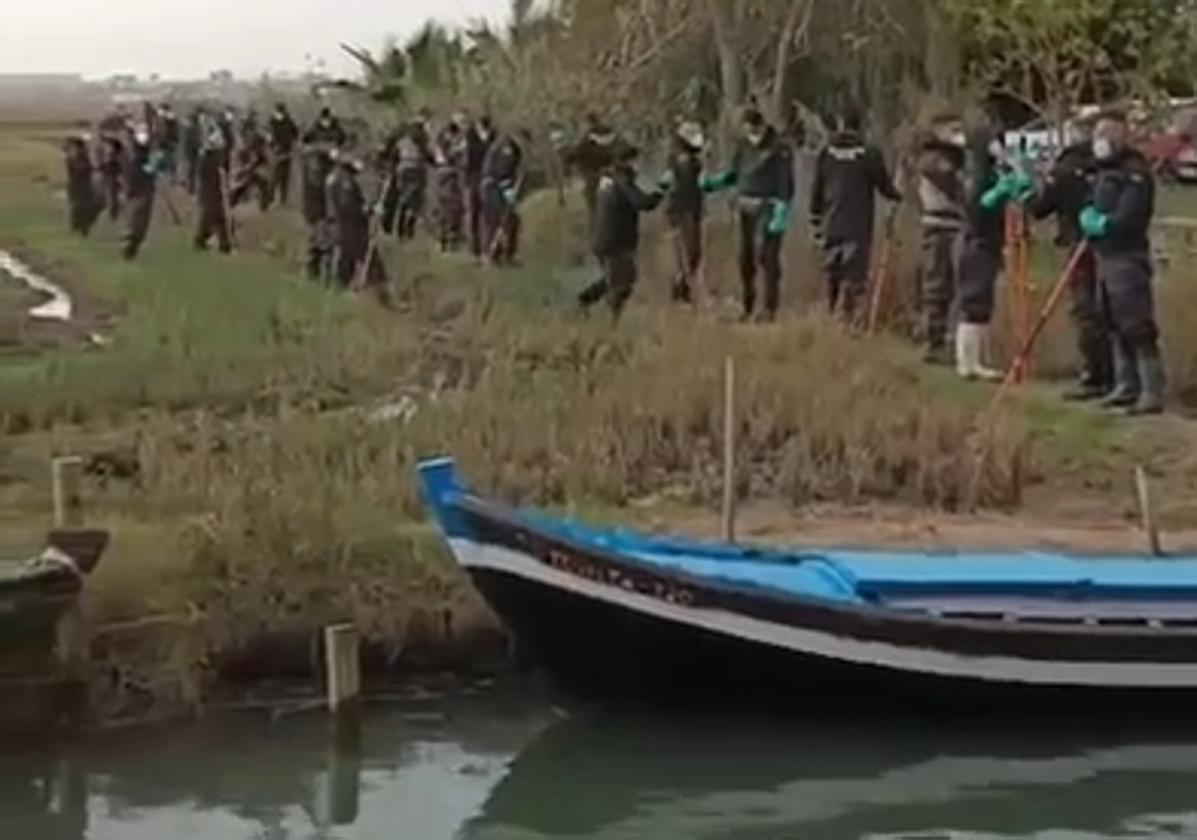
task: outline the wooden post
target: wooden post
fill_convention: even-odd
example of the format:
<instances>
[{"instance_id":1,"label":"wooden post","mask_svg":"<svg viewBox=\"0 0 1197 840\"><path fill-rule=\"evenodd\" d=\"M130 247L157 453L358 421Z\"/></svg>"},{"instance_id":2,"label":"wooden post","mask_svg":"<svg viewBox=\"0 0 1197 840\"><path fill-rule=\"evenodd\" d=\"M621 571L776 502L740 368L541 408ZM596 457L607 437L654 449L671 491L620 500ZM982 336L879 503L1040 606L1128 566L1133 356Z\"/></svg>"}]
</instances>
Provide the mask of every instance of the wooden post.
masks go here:
<instances>
[{"instance_id":1,"label":"wooden post","mask_svg":"<svg viewBox=\"0 0 1197 840\"><path fill-rule=\"evenodd\" d=\"M736 538L735 524L736 510L735 462L736 430L735 391L735 360L730 356L726 358L725 367L723 450L723 497L722 504L723 526L723 538L725 542L734 543Z\"/></svg>"},{"instance_id":2,"label":"wooden post","mask_svg":"<svg viewBox=\"0 0 1197 840\"><path fill-rule=\"evenodd\" d=\"M82 511L81 485L83 461L80 457L70 456L54 458L51 464L54 522L55 528L77 528L81 526L83 518Z\"/></svg>"},{"instance_id":3,"label":"wooden post","mask_svg":"<svg viewBox=\"0 0 1197 840\"><path fill-rule=\"evenodd\" d=\"M1158 529L1153 510L1149 481L1146 470L1140 465L1135 471L1135 475L1142 526L1146 535L1148 544L1148 551L1152 557L1163 557L1163 552Z\"/></svg>"},{"instance_id":4,"label":"wooden post","mask_svg":"<svg viewBox=\"0 0 1197 840\"><path fill-rule=\"evenodd\" d=\"M327 627L324 632L325 648L325 667L328 708L334 715L354 711L360 695L360 670L358 633L353 625L341 624Z\"/></svg>"}]
</instances>

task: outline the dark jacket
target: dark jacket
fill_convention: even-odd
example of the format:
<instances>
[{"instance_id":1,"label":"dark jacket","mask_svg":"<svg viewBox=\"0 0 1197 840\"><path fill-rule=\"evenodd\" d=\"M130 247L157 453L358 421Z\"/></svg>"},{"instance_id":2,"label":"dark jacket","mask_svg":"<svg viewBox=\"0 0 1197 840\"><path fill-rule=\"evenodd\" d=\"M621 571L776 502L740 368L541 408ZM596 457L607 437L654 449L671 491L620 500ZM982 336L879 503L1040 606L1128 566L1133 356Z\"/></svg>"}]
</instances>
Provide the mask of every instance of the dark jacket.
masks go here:
<instances>
[{"instance_id":1,"label":"dark jacket","mask_svg":"<svg viewBox=\"0 0 1197 840\"><path fill-rule=\"evenodd\" d=\"M286 156L291 154L298 139L299 133L298 127L287 112L276 112L271 116L268 128L271 148L277 154Z\"/></svg>"},{"instance_id":2,"label":"dark jacket","mask_svg":"<svg viewBox=\"0 0 1197 840\"><path fill-rule=\"evenodd\" d=\"M918 160L919 196L922 212L922 221L925 227L960 230L964 223L964 207L966 199L964 185L965 153L963 149L932 139L923 145Z\"/></svg>"},{"instance_id":3,"label":"dark jacket","mask_svg":"<svg viewBox=\"0 0 1197 840\"><path fill-rule=\"evenodd\" d=\"M742 138L736 148L732 161L732 170L735 174L738 193L742 197L752 199L779 200L787 203L791 201L795 191L793 151L776 130L769 126L759 145Z\"/></svg>"},{"instance_id":4,"label":"dark jacket","mask_svg":"<svg viewBox=\"0 0 1197 840\"><path fill-rule=\"evenodd\" d=\"M515 139L509 136L504 136L497 139L488 150L483 163L483 178L497 184L512 184L519 178L523 155L521 147Z\"/></svg>"},{"instance_id":5,"label":"dark jacket","mask_svg":"<svg viewBox=\"0 0 1197 840\"><path fill-rule=\"evenodd\" d=\"M121 139L110 134L102 140L99 170L107 177L119 179L123 173L125 164L125 145Z\"/></svg>"},{"instance_id":6,"label":"dark jacket","mask_svg":"<svg viewBox=\"0 0 1197 840\"><path fill-rule=\"evenodd\" d=\"M976 247L980 247L992 253L1000 253L1005 239L1005 203L990 210L982 206L982 198L997 184L1001 174L999 163L989 151L989 135L982 135L973 138L966 152L963 184L964 192L964 229L967 241Z\"/></svg>"},{"instance_id":7,"label":"dark jacket","mask_svg":"<svg viewBox=\"0 0 1197 840\"><path fill-rule=\"evenodd\" d=\"M356 175L339 166L327 180L327 202L329 218L338 230L358 232L369 228L369 212L364 192Z\"/></svg>"},{"instance_id":8,"label":"dark jacket","mask_svg":"<svg viewBox=\"0 0 1197 840\"><path fill-rule=\"evenodd\" d=\"M596 207L593 252L600 257L636 251L640 236L639 218L641 213L653 210L661 203L662 195L656 192L646 193L637 185L635 172L630 166L618 165L611 168L600 178L596 194Z\"/></svg>"},{"instance_id":9,"label":"dark jacket","mask_svg":"<svg viewBox=\"0 0 1197 840\"><path fill-rule=\"evenodd\" d=\"M1094 250L1100 256L1120 256L1130 254L1150 254L1149 230L1154 213L1155 185L1151 164L1141 153L1133 149L1125 149L1109 161L1097 161L1093 189L1093 204L1100 211L1109 215L1110 221L1109 231L1106 237L1094 243Z\"/></svg>"},{"instance_id":10,"label":"dark jacket","mask_svg":"<svg viewBox=\"0 0 1197 840\"><path fill-rule=\"evenodd\" d=\"M627 142L612 134L608 142L603 142L592 133L589 133L564 153L563 160L567 166L574 168L585 180L594 183L609 167L613 166L627 146Z\"/></svg>"},{"instance_id":11,"label":"dark jacket","mask_svg":"<svg viewBox=\"0 0 1197 840\"><path fill-rule=\"evenodd\" d=\"M152 148L149 144L144 144L133 142L130 147L125 175L126 194L130 198L142 197L150 195L155 191L156 173L148 170Z\"/></svg>"},{"instance_id":12,"label":"dark jacket","mask_svg":"<svg viewBox=\"0 0 1197 840\"><path fill-rule=\"evenodd\" d=\"M704 209L704 196L701 186L703 163L700 152L679 138L674 143L669 163L671 182L667 205L667 216L672 220L688 217L701 217Z\"/></svg>"},{"instance_id":13,"label":"dark jacket","mask_svg":"<svg viewBox=\"0 0 1197 840\"><path fill-rule=\"evenodd\" d=\"M1074 245L1082 239L1079 221L1080 212L1090 203L1092 184L1096 169L1091 143L1086 141L1068 146L1057 156L1041 189L1028 205L1028 209L1035 218L1042 219L1054 214L1057 219L1057 244L1065 247Z\"/></svg>"},{"instance_id":14,"label":"dark jacket","mask_svg":"<svg viewBox=\"0 0 1197 840\"><path fill-rule=\"evenodd\" d=\"M223 180L224 173L223 164L223 150L216 148L208 148L201 152L198 158L196 176L196 193L198 201L201 205L220 208L223 212L225 200Z\"/></svg>"},{"instance_id":15,"label":"dark jacket","mask_svg":"<svg viewBox=\"0 0 1197 840\"><path fill-rule=\"evenodd\" d=\"M879 192L891 201L901 200L880 150L864 143L860 136L852 132L843 132L834 136L828 146L818 155L810 204L811 219L820 220L827 241L863 241L871 243L875 216L875 193Z\"/></svg>"},{"instance_id":16,"label":"dark jacket","mask_svg":"<svg viewBox=\"0 0 1197 840\"><path fill-rule=\"evenodd\" d=\"M476 181L480 179L487 154L495 139L493 133L488 133L484 136L476 126L471 126L465 133L467 152L466 174L471 180Z\"/></svg>"},{"instance_id":17,"label":"dark jacket","mask_svg":"<svg viewBox=\"0 0 1197 840\"><path fill-rule=\"evenodd\" d=\"M305 143L314 144L329 144L338 148L346 143L347 135L337 117L331 117L326 120L318 120L305 132L303 139Z\"/></svg>"},{"instance_id":18,"label":"dark jacket","mask_svg":"<svg viewBox=\"0 0 1197 840\"><path fill-rule=\"evenodd\" d=\"M318 146L311 146L304 149L301 160L302 166L302 192L303 214L306 222L312 226L323 221L329 216L326 189L326 182L334 167L328 151Z\"/></svg>"},{"instance_id":19,"label":"dark jacket","mask_svg":"<svg viewBox=\"0 0 1197 840\"><path fill-rule=\"evenodd\" d=\"M86 146L81 142L72 142L67 145L65 153L65 165L67 180L67 194L74 201L84 200L91 201L94 195L94 171L92 162Z\"/></svg>"}]
</instances>

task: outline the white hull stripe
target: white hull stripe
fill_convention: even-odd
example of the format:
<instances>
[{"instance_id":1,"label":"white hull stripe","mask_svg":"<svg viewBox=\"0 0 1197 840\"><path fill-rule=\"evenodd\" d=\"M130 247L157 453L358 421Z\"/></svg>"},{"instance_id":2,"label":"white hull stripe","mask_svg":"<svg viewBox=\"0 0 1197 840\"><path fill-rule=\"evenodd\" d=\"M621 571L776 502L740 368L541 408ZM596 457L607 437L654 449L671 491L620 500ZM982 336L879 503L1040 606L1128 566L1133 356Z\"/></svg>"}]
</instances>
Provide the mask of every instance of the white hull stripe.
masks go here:
<instances>
[{"instance_id":1,"label":"white hull stripe","mask_svg":"<svg viewBox=\"0 0 1197 840\"><path fill-rule=\"evenodd\" d=\"M448 541L459 563L468 570L490 570L650 616L731 637L824 659L905 672L992 682L1064 687L1123 688L1197 688L1197 663L1037 660L1000 656L975 656L876 641L859 640L810 629L777 624L723 610L682 606L639 593L603 585L548 566L529 556L500 546L481 544L458 537Z\"/></svg>"}]
</instances>

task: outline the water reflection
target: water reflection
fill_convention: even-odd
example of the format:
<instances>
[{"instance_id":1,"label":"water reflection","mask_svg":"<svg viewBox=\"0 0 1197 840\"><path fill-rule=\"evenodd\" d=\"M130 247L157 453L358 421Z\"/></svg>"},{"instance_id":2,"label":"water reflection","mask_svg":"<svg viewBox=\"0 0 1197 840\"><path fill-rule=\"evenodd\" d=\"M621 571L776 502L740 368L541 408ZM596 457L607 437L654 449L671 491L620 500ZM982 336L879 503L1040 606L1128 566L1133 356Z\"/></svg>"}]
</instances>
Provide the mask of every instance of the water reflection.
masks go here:
<instances>
[{"instance_id":1,"label":"water reflection","mask_svg":"<svg viewBox=\"0 0 1197 840\"><path fill-rule=\"evenodd\" d=\"M788 726L740 721L595 718L554 722L541 711L474 707L445 709L443 719L401 711L369 719L358 742L337 742L320 716L267 725L257 720L226 722L149 739L121 738L68 756L12 757L0 760L0 837L24 840L142 840L183 837L205 840L351 840L542 840L553 837L604 840L762 840L815 837L825 840L1079 840L1084 837L1129 840L1197 837L1197 745L1142 741L1134 737L1102 738L959 734L883 727Z\"/></svg>"}]
</instances>

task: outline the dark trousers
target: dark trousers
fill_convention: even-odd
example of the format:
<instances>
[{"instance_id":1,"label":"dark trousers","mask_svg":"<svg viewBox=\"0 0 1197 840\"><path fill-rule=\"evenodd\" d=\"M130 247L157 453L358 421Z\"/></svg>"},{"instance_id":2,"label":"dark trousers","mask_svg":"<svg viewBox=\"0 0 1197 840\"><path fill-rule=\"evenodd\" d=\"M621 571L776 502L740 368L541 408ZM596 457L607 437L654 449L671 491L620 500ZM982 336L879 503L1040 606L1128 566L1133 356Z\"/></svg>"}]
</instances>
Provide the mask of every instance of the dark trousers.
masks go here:
<instances>
[{"instance_id":1,"label":"dark trousers","mask_svg":"<svg viewBox=\"0 0 1197 840\"><path fill-rule=\"evenodd\" d=\"M415 237L419 220L424 211L427 180L426 171L421 169L407 169L398 171L395 181L394 203L395 209L394 231L401 240L409 240Z\"/></svg>"},{"instance_id":2,"label":"dark trousers","mask_svg":"<svg viewBox=\"0 0 1197 840\"><path fill-rule=\"evenodd\" d=\"M702 247L702 215L699 211L690 213L678 213L670 217L675 246L676 272L672 288L673 301L689 303L693 301L693 294L703 256Z\"/></svg>"},{"instance_id":3,"label":"dark trousers","mask_svg":"<svg viewBox=\"0 0 1197 840\"><path fill-rule=\"evenodd\" d=\"M198 214L197 228L194 239L194 246L199 249L206 249L211 238L216 237L220 253L229 253L232 247L229 221L222 201L218 196L200 203Z\"/></svg>"},{"instance_id":4,"label":"dark trousers","mask_svg":"<svg viewBox=\"0 0 1197 840\"><path fill-rule=\"evenodd\" d=\"M319 220L309 224L305 263L306 273L309 278L315 280L328 280L332 272L333 236L327 221Z\"/></svg>"},{"instance_id":5,"label":"dark trousers","mask_svg":"<svg viewBox=\"0 0 1197 840\"><path fill-rule=\"evenodd\" d=\"M1124 373L1123 379L1137 380L1137 369L1141 360L1159 358L1158 329L1154 312L1153 275L1149 253L1132 253L1112 255L1098 254L1095 261L1098 283L1108 305L1116 366Z\"/></svg>"},{"instance_id":6,"label":"dark trousers","mask_svg":"<svg viewBox=\"0 0 1197 840\"><path fill-rule=\"evenodd\" d=\"M122 208L122 194L120 177L106 172L102 177L104 203L110 219L114 221L119 218Z\"/></svg>"},{"instance_id":7,"label":"dark trousers","mask_svg":"<svg viewBox=\"0 0 1197 840\"><path fill-rule=\"evenodd\" d=\"M292 159L290 155L278 155L271 166L270 189L272 198L280 204L285 206L289 201L292 176Z\"/></svg>"},{"instance_id":8,"label":"dark trousers","mask_svg":"<svg viewBox=\"0 0 1197 840\"><path fill-rule=\"evenodd\" d=\"M472 176L467 178L464 195L466 222L467 232L472 253L477 257L481 257L485 253L484 226L484 208L480 181Z\"/></svg>"},{"instance_id":9,"label":"dark trousers","mask_svg":"<svg viewBox=\"0 0 1197 840\"><path fill-rule=\"evenodd\" d=\"M231 206L237 206L244 202L251 194L257 194L259 207L263 212L270 207L272 189L269 180L260 172L255 170L246 173L240 177L235 185L230 189L229 200Z\"/></svg>"},{"instance_id":10,"label":"dark trousers","mask_svg":"<svg viewBox=\"0 0 1197 840\"><path fill-rule=\"evenodd\" d=\"M154 190L135 196L129 197L126 209L127 216L125 233L123 239L123 255L128 259L132 259L137 256L148 234L152 218L155 198Z\"/></svg>"},{"instance_id":11,"label":"dark trousers","mask_svg":"<svg viewBox=\"0 0 1197 840\"><path fill-rule=\"evenodd\" d=\"M865 239L828 239L824 245L823 266L827 287L829 311L842 315L847 320L853 320L860 309L860 303L867 290L871 255L872 241L871 232Z\"/></svg>"},{"instance_id":12,"label":"dark trousers","mask_svg":"<svg viewBox=\"0 0 1197 840\"><path fill-rule=\"evenodd\" d=\"M579 304L585 309L605 299L610 307L613 317L617 319L622 313L633 292L638 276L635 251L624 251L613 254L597 255L602 273L600 278L585 288L579 295Z\"/></svg>"},{"instance_id":13,"label":"dark trousers","mask_svg":"<svg viewBox=\"0 0 1197 840\"><path fill-rule=\"evenodd\" d=\"M367 229L354 226L346 226L335 230L336 241L334 265L334 278L341 287L346 288L352 285L369 251L369 233Z\"/></svg>"},{"instance_id":14,"label":"dark trousers","mask_svg":"<svg viewBox=\"0 0 1197 840\"><path fill-rule=\"evenodd\" d=\"M1071 300L1070 313L1076 334L1077 348L1081 361L1080 381L1082 385L1098 389L1109 390L1113 384L1112 331L1108 305L1103 292L1097 281L1096 266L1092 252L1088 251L1081 259L1071 280L1070 293Z\"/></svg>"},{"instance_id":15,"label":"dark trousers","mask_svg":"<svg viewBox=\"0 0 1197 840\"><path fill-rule=\"evenodd\" d=\"M942 350L946 345L948 324L957 284L957 273L962 236L959 230L924 225L923 232L920 271L920 301L923 323L923 339L929 350Z\"/></svg>"},{"instance_id":16,"label":"dark trousers","mask_svg":"<svg viewBox=\"0 0 1197 840\"><path fill-rule=\"evenodd\" d=\"M483 225L487 256L496 264L511 264L518 254L521 228L521 220L517 208L507 202L503 195L506 184L487 183L483 189L484 211Z\"/></svg>"},{"instance_id":17,"label":"dark trousers","mask_svg":"<svg viewBox=\"0 0 1197 840\"><path fill-rule=\"evenodd\" d=\"M439 238L442 251L455 250L460 247L464 233L465 211L461 179L456 171L437 173L437 217Z\"/></svg>"},{"instance_id":18,"label":"dark trousers","mask_svg":"<svg viewBox=\"0 0 1197 840\"><path fill-rule=\"evenodd\" d=\"M103 209L103 203L94 190L85 190L68 196L69 209L68 214L68 219L71 231L84 237L88 236L91 230Z\"/></svg>"},{"instance_id":19,"label":"dark trousers","mask_svg":"<svg viewBox=\"0 0 1197 840\"><path fill-rule=\"evenodd\" d=\"M775 317L780 306L781 258L783 235L768 232L772 209L767 201L747 207L741 207L739 214L739 263L742 287L742 304L744 317L752 316L756 310L757 288L756 278L759 270L764 282L764 314L770 318Z\"/></svg>"},{"instance_id":20,"label":"dark trousers","mask_svg":"<svg viewBox=\"0 0 1197 840\"><path fill-rule=\"evenodd\" d=\"M995 250L991 244L973 240L966 236L962 246L957 274L960 321L970 324L987 325L991 323L995 304L997 278L1001 270L1003 258L1000 249Z\"/></svg>"}]
</instances>

